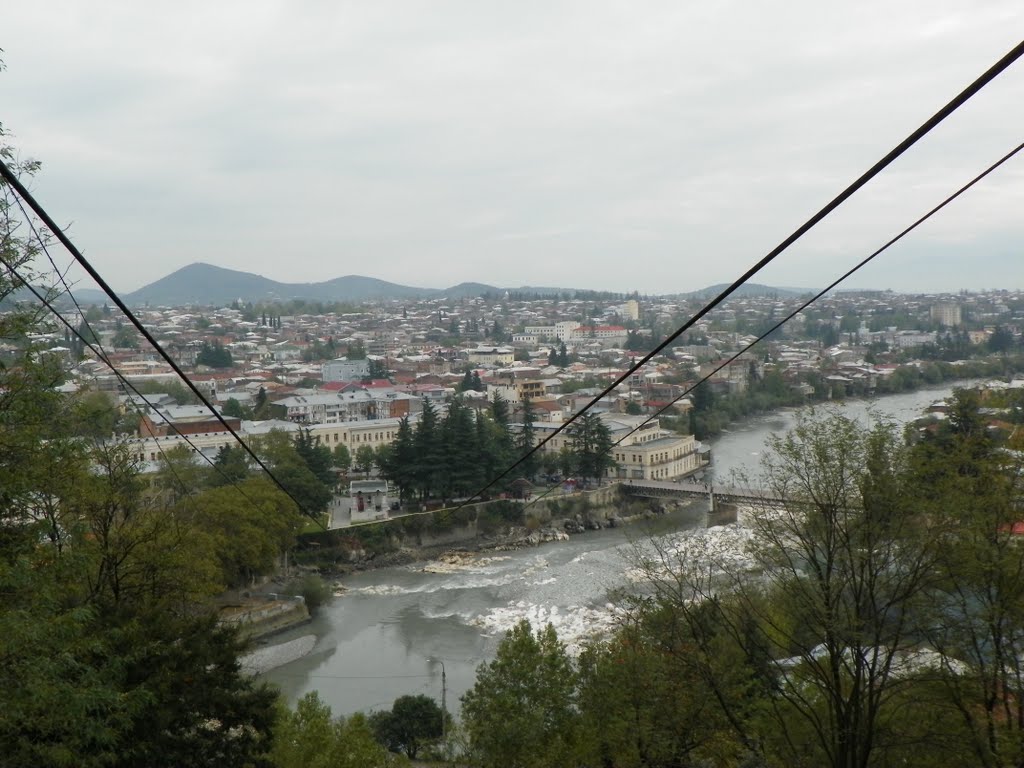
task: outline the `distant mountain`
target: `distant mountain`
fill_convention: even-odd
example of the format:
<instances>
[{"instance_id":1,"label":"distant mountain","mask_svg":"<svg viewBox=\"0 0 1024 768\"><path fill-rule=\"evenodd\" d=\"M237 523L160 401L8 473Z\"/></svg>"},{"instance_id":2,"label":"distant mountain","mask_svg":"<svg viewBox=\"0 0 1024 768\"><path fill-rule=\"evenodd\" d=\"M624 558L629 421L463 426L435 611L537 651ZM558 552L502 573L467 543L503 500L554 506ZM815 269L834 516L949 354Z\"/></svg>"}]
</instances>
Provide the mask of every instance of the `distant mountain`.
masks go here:
<instances>
[{"instance_id":1,"label":"distant mountain","mask_svg":"<svg viewBox=\"0 0 1024 768\"><path fill-rule=\"evenodd\" d=\"M797 297L813 293L812 289L806 289L787 287L776 287L753 283L746 283L738 288L732 295L742 297L765 297L776 296L780 298L788 298ZM698 290L683 294L685 296L691 298L710 298L720 293L731 285L726 283L720 283Z\"/></svg>"},{"instance_id":2,"label":"distant mountain","mask_svg":"<svg viewBox=\"0 0 1024 768\"><path fill-rule=\"evenodd\" d=\"M576 289L525 286L505 289L481 283L468 282L442 289L412 287L365 276L349 275L317 283L284 283L251 273L219 267L204 263L193 263L122 297L129 306L150 305L227 304L237 299L244 301L284 301L297 298L320 301L358 302L378 299L445 298L454 300L504 292L544 295L581 293ZM810 293L804 289L774 287L756 284L746 284L735 293L739 296L768 296L791 297ZM690 297L712 296L722 291L728 284L718 284L683 295ZM97 291L75 291L81 302L102 302L103 297Z\"/></svg>"},{"instance_id":3,"label":"distant mountain","mask_svg":"<svg viewBox=\"0 0 1024 768\"><path fill-rule=\"evenodd\" d=\"M255 274L223 268L203 263L194 263L124 296L125 301L130 305L223 304L239 299L247 301L303 299L325 301L359 301L394 298L448 297L457 298L477 296L488 291L499 290L491 286L475 283L465 283L446 289L429 289L406 286L364 276L350 275L316 283L283 283Z\"/></svg>"}]
</instances>

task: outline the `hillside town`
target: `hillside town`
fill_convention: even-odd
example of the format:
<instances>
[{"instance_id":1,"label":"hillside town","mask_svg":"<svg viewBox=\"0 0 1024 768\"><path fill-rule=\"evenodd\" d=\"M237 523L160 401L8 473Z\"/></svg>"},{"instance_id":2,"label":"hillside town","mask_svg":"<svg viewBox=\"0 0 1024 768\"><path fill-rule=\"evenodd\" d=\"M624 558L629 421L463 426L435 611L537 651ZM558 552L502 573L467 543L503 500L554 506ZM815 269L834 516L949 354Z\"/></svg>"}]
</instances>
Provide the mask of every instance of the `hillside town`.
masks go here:
<instances>
[{"instance_id":1,"label":"hillside town","mask_svg":"<svg viewBox=\"0 0 1024 768\"><path fill-rule=\"evenodd\" d=\"M624 373L700 306L700 298L597 294L524 295L506 292L473 298L375 301L372 305L333 305L296 300L256 305L240 301L221 307L141 307L137 316L243 439L278 431L307 434L317 445L345 448L364 478L375 474L374 453L395 442L403 418L415 425L426 403L443 415L454 397L472 409L488 409L497 397L509 405L512 430L522 430L524 404L528 403L533 443L544 439ZM980 360L997 360L1020 347L1024 318L1024 292L1006 291L944 295L905 295L888 292L839 293L824 297L749 350L745 349L806 300L792 291L732 298L592 406L615 444L606 478L678 480L698 473L710 458L700 442L747 412L814 401L901 391L923 384L975 373ZM36 339L53 355L64 355L72 376L64 389L107 396L120 413L108 439L126 444L140 464L155 472L165 451L186 444L212 457L234 443L222 424L183 387L177 376L115 310L95 304L74 320L84 330L90 329L110 359L144 396L127 391L116 376L69 334L55 330ZM571 437L564 431L545 443L538 469L554 477ZM689 392L705 376L708 383Z\"/></svg>"}]
</instances>

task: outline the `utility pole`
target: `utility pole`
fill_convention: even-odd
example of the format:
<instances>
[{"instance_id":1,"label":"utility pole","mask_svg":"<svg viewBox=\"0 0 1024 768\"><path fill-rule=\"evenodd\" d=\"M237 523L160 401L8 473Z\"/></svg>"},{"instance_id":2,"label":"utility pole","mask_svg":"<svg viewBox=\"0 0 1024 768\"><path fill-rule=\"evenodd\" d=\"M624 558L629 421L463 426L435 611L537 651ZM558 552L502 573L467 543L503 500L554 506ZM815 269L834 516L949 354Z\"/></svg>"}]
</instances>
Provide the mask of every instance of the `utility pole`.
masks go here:
<instances>
[{"instance_id":1,"label":"utility pole","mask_svg":"<svg viewBox=\"0 0 1024 768\"><path fill-rule=\"evenodd\" d=\"M442 693L441 700L442 722L442 744L446 746L446 722L447 718L446 699L446 672L444 662L440 661L442 669Z\"/></svg>"}]
</instances>

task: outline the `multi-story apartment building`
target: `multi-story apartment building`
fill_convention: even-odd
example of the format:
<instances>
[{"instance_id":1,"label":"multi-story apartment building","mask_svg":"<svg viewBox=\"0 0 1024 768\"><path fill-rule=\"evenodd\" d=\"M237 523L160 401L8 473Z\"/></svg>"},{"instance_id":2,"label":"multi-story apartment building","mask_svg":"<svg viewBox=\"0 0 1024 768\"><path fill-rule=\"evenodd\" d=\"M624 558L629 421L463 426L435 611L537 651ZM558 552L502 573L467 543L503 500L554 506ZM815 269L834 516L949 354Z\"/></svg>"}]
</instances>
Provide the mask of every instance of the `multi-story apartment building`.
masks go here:
<instances>
[{"instance_id":1,"label":"multi-story apartment building","mask_svg":"<svg viewBox=\"0 0 1024 768\"><path fill-rule=\"evenodd\" d=\"M962 312L961 307L958 303L948 302L931 305L930 316L931 321L940 325L948 327L958 326L962 324Z\"/></svg>"},{"instance_id":2,"label":"multi-story apartment building","mask_svg":"<svg viewBox=\"0 0 1024 768\"><path fill-rule=\"evenodd\" d=\"M354 360L340 358L323 363L321 367L322 381L326 382L349 381L358 381L369 376L370 372L368 359Z\"/></svg>"}]
</instances>

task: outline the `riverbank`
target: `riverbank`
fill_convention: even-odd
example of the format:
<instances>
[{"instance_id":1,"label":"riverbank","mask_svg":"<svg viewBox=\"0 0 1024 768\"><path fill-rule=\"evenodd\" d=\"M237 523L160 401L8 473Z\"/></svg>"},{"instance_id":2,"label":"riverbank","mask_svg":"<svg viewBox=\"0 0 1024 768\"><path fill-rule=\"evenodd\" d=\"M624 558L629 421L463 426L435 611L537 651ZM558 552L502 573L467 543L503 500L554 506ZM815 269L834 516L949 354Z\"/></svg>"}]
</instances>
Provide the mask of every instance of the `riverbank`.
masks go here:
<instances>
[{"instance_id":1,"label":"riverbank","mask_svg":"<svg viewBox=\"0 0 1024 768\"><path fill-rule=\"evenodd\" d=\"M610 482L595 489L568 494L557 492L530 502L500 500L467 506L460 525L450 525L456 513L441 510L428 516L417 515L393 518L377 526L324 532L305 538L306 549L296 557L296 562L331 579L342 578L351 574L383 568L400 567L437 558L451 550L483 551L507 551L567 540L572 536L653 518L687 506L685 502L660 499L641 500L627 498L620 491L620 482ZM369 533L369 542L360 535Z\"/></svg>"},{"instance_id":2,"label":"riverbank","mask_svg":"<svg viewBox=\"0 0 1024 768\"><path fill-rule=\"evenodd\" d=\"M741 567L742 526L705 527L705 504L699 502L626 525L583 533L546 545L501 551L484 551L484 541L464 547L472 556L450 564L437 560L437 555L460 546L446 542L438 548L420 548L422 561L404 552L405 563L397 567L356 567L341 578L345 594L325 604L307 625L274 638L278 646L309 635L316 639L310 652L261 676L279 687L291 701L315 689L338 715L389 707L398 696L421 693L441 697L443 661L450 704L473 685L478 665L491 660L505 630L526 618L538 626L550 622L566 641L580 644L593 631L615 621L616 595L633 584L631 566L636 544L650 537L686 530L698 552L714 553L731 567ZM754 472L769 435L783 433L796 423L800 410L790 410L752 417L710 442L715 460L714 475L723 484L734 470ZM898 423L914 420L931 402L948 396L950 386L831 406L852 418L867 421L873 411Z\"/></svg>"}]
</instances>

